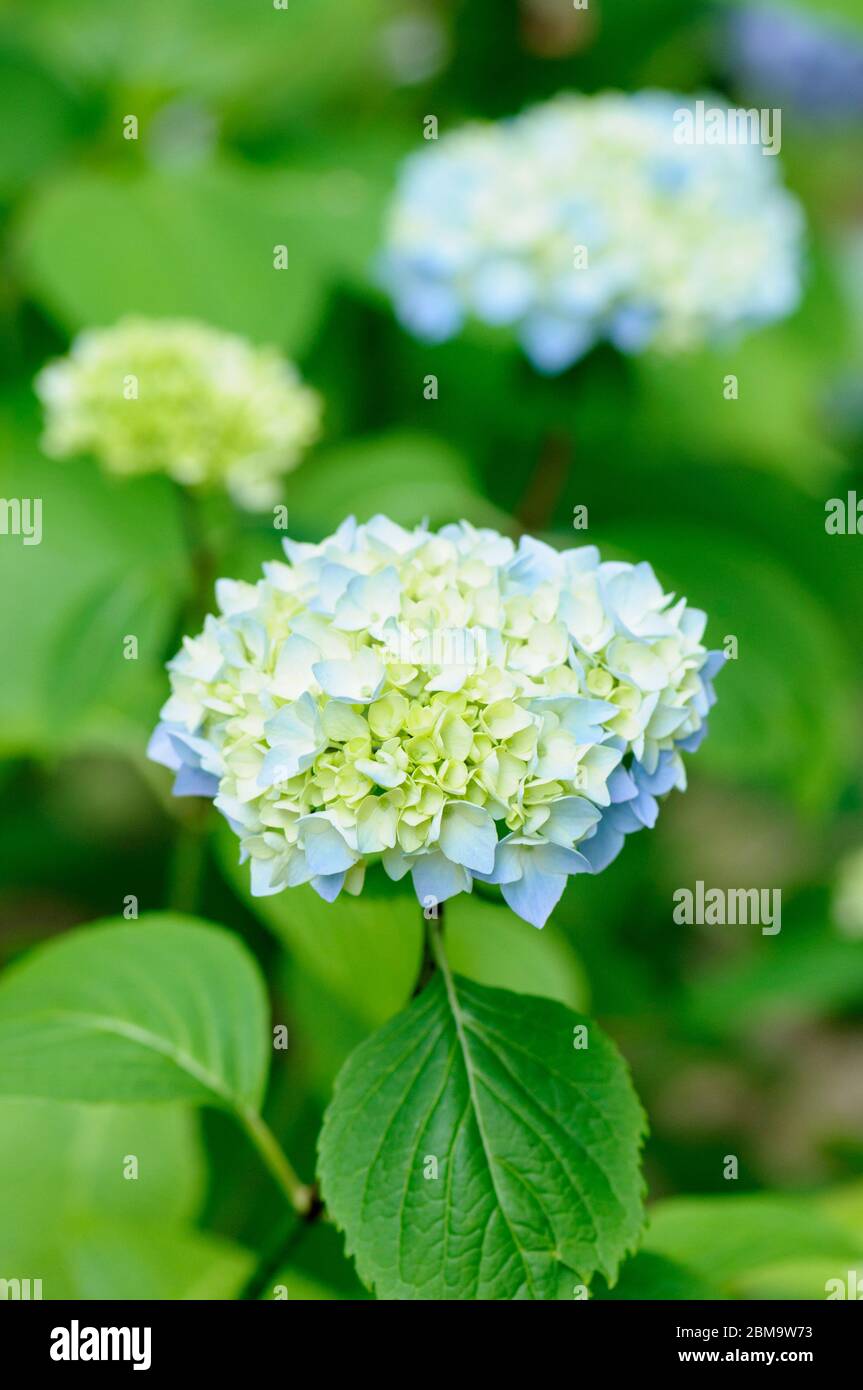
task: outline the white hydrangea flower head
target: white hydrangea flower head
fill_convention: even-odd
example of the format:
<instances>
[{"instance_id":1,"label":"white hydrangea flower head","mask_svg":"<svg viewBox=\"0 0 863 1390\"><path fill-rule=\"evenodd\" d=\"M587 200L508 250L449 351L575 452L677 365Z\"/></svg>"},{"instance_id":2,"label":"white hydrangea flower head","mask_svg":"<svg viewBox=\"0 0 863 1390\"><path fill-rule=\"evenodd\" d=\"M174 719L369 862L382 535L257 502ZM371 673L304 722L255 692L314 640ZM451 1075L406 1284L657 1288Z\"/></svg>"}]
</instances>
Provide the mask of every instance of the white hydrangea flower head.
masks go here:
<instances>
[{"instance_id":1,"label":"white hydrangea flower head","mask_svg":"<svg viewBox=\"0 0 863 1390\"><path fill-rule=\"evenodd\" d=\"M674 113L693 108L693 99L650 90L639 94L562 95L506 121L474 123L440 138L407 159L390 213L380 275L403 325L424 341L439 342L453 337L470 318L510 329L536 368L549 374L565 369L603 338L627 353L652 348L670 353L726 340L791 313L800 298L803 217L799 204L781 185L777 159L754 144L679 144Z\"/></svg>"},{"instance_id":2,"label":"white hydrangea flower head","mask_svg":"<svg viewBox=\"0 0 863 1390\"><path fill-rule=\"evenodd\" d=\"M181 484L194 487L224 487L238 504L252 510L266 508L278 499L281 476L293 469L319 432L321 412L320 396L301 382L296 368L273 347L256 347L242 338L190 320L151 320L133 316L112 327L85 331L75 340L68 356L43 367L35 383L46 413L43 447L54 458L90 453L111 473L125 475L164 472Z\"/></svg>"},{"instance_id":3,"label":"white hydrangea flower head","mask_svg":"<svg viewBox=\"0 0 863 1390\"><path fill-rule=\"evenodd\" d=\"M516 546L508 537L461 522L433 532L424 525L408 531L379 515L363 526L350 519L320 545L283 541L287 560L268 562L258 583L217 582L218 610L170 663L172 689L149 754L177 772L176 794L211 796L240 838L242 858L251 861L252 892L265 895L309 881L325 899L361 890L365 867L376 860L395 881L409 874L421 903L471 891L475 879L499 885L512 910L540 927L558 901L570 874L600 870L618 852L626 833L656 820L656 795L686 784L681 750L694 748L703 735L718 661L701 643L706 616L664 593L649 565L602 562L594 546L561 551L526 537Z\"/></svg>"}]
</instances>

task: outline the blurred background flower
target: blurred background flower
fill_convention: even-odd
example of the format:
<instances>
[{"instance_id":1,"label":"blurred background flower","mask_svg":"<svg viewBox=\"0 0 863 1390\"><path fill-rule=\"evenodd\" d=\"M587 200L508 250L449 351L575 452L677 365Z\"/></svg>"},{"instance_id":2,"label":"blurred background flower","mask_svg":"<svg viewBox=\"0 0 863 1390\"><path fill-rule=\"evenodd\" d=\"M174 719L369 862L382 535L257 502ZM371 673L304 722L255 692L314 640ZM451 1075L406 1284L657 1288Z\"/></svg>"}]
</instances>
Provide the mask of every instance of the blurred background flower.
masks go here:
<instances>
[{"instance_id":1,"label":"blurred background flower","mask_svg":"<svg viewBox=\"0 0 863 1390\"><path fill-rule=\"evenodd\" d=\"M795 200L780 186L775 157L758 144L688 143L679 138L680 113L692 106L689 99L657 91L633 95L563 96L497 124L474 125L433 140L406 162L391 213L381 274L403 324L432 344L453 337L470 317L490 326L510 328L536 368L555 373L571 365L604 337L624 352L675 351L726 341L793 311L800 296L802 214Z\"/></svg>"},{"instance_id":2,"label":"blurred background flower","mask_svg":"<svg viewBox=\"0 0 863 1390\"><path fill-rule=\"evenodd\" d=\"M95 456L109 472L127 476L162 471L179 483L195 487L224 487L241 507L264 509L279 498L281 477L298 465L302 452L318 435L321 408L319 396L301 384L296 370L275 348L257 348L240 338L194 322L130 318L109 329L90 329L77 337L67 358L52 362L37 375L36 388L47 414L42 446L50 456L61 458L84 454Z\"/></svg>"},{"instance_id":3,"label":"blurred background flower","mask_svg":"<svg viewBox=\"0 0 863 1390\"><path fill-rule=\"evenodd\" d=\"M781 103L814 120L860 119L863 114L863 41L857 26L828 11L812 12L787 4L744 5L727 16L728 57L734 80L750 100Z\"/></svg>"}]
</instances>

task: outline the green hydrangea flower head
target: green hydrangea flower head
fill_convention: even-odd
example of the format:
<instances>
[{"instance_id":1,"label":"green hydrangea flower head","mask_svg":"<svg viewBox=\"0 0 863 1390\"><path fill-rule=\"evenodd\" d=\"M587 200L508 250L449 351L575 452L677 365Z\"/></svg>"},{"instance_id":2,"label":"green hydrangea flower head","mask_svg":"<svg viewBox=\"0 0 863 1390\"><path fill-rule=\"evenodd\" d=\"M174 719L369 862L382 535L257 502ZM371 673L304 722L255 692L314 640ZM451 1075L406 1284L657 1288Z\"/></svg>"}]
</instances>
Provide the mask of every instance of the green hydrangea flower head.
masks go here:
<instances>
[{"instance_id":1,"label":"green hydrangea flower head","mask_svg":"<svg viewBox=\"0 0 863 1390\"><path fill-rule=\"evenodd\" d=\"M182 485L201 488L223 487L239 505L252 510L266 508L279 498L281 477L294 468L320 431L321 397L302 383L295 367L272 346L258 347L242 338L198 322L130 317L112 327L88 330L77 336L67 357L46 365L34 383L47 415L42 445L49 456L62 458L91 453L109 473L128 476L162 471Z\"/></svg>"}]
</instances>

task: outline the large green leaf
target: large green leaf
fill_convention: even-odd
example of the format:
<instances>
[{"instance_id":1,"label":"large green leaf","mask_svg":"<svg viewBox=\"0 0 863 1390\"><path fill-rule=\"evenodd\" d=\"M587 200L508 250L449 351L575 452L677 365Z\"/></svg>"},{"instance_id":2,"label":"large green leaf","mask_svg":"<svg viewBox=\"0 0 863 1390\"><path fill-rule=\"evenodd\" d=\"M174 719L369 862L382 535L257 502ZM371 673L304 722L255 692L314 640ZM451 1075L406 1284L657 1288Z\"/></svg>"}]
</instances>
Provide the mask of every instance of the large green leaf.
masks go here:
<instances>
[{"instance_id":1,"label":"large green leaf","mask_svg":"<svg viewBox=\"0 0 863 1390\"><path fill-rule=\"evenodd\" d=\"M15 1098L0 1100L0 1267L5 1277L42 1279L42 1297L186 1297L199 1287L212 1288L214 1297L227 1295L241 1278L245 1255L187 1229L201 1202L204 1174L194 1114L182 1106L90 1106Z\"/></svg>"},{"instance_id":2,"label":"large green leaf","mask_svg":"<svg viewBox=\"0 0 863 1390\"><path fill-rule=\"evenodd\" d=\"M583 1011L589 1006L589 988L585 973L573 948L561 929L550 922L539 932L505 907L483 900L476 891L470 895L460 895L446 905L447 952L452 969L457 973L481 984L556 1000L576 1010Z\"/></svg>"},{"instance_id":3,"label":"large green leaf","mask_svg":"<svg viewBox=\"0 0 863 1390\"><path fill-rule=\"evenodd\" d=\"M762 1027L770 1019L816 1017L863 1002L863 942L838 936L828 927L794 922L783 924L782 947L778 951L770 940L700 976L687 990L683 1018L696 1028L721 1036L740 1034Z\"/></svg>"},{"instance_id":4,"label":"large green leaf","mask_svg":"<svg viewBox=\"0 0 863 1390\"><path fill-rule=\"evenodd\" d=\"M21 402L11 400L0 416L0 442L5 456L0 467L0 495L40 499L43 537L37 546L10 535L0 546L0 588L10 599L0 607L0 649L8 655L0 685L0 752L33 752L44 756L90 744L117 741L142 745L165 694L162 666L166 645L189 581L176 489L165 479L109 480L88 462L58 463L38 458L34 428L11 423L12 413L21 414ZM125 640L137 638L137 659L127 659Z\"/></svg>"},{"instance_id":5,"label":"large green leaf","mask_svg":"<svg viewBox=\"0 0 863 1390\"><path fill-rule=\"evenodd\" d=\"M281 939L295 961L320 980L357 1020L367 1026L376 1027L405 1005L416 982L422 953L423 923L421 907L410 890L391 884L380 871L370 874L362 894L356 898L344 893L333 903L324 902L308 885L289 889L276 895L254 898L249 891L248 868L238 864L238 844L235 836L225 828L218 837L220 858L230 879L250 909Z\"/></svg>"},{"instance_id":6,"label":"large green leaf","mask_svg":"<svg viewBox=\"0 0 863 1390\"><path fill-rule=\"evenodd\" d=\"M342 1069L321 1135L319 1170L323 1194L334 1220L344 1229L361 1278L383 1299L552 1299L571 1296L573 1282L599 1271L613 1281L620 1260L635 1245L641 1226L641 1183L638 1159L644 1121L623 1060L597 1027L555 1002L491 989L439 972L412 1006L363 1043ZM574 1048L574 1028L584 1024L590 1044L581 1051Z\"/></svg>"},{"instance_id":7,"label":"large green leaf","mask_svg":"<svg viewBox=\"0 0 863 1390\"><path fill-rule=\"evenodd\" d=\"M43 1292L43 1297L94 1300L219 1300L235 1298L252 1269L253 1255L228 1240L194 1230L151 1229L96 1222L69 1238L61 1253L61 1259Z\"/></svg>"},{"instance_id":8,"label":"large green leaf","mask_svg":"<svg viewBox=\"0 0 863 1390\"><path fill-rule=\"evenodd\" d=\"M380 62L379 24L387 12L384 0L317 0L316 5L249 6L248 0L222 0L202 6L201 0L151 0L125 14L101 0L77 0L74 16L64 0L44 0L36 7L23 0L6 0L3 27L77 76L134 90L136 111L146 99L177 91L216 103L219 115L233 123L245 120L256 133L268 119L285 138L284 111L304 117L303 134L308 137L309 111L330 95L344 99L345 87L367 97L370 70ZM149 133L144 125L141 137L145 142Z\"/></svg>"},{"instance_id":9,"label":"large green leaf","mask_svg":"<svg viewBox=\"0 0 863 1390\"><path fill-rule=\"evenodd\" d=\"M826 441L819 414L821 381L811 343L796 325L783 324L747 338L733 349L679 355L672 360L648 353L636 362L644 407L640 423L650 444L670 451L692 426L692 401L698 400L698 457L722 462L739 457L798 481L819 481L836 468L836 454ZM739 399L728 401L722 390L727 374L739 378Z\"/></svg>"},{"instance_id":10,"label":"large green leaf","mask_svg":"<svg viewBox=\"0 0 863 1390\"><path fill-rule=\"evenodd\" d=\"M755 1272L787 1261L852 1259L863 1253L863 1244L825 1216L814 1200L766 1193L692 1198L671 1198L651 1208L644 1249L682 1263L727 1291L737 1292L742 1280Z\"/></svg>"},{"instance_id":11,"label":"large green leaf","mask_svg":"<svg viewBox=\"0 0 863 1390\"><path fill-rule=\"evenodd\" d=\"M204 1176L194 1112L179 1106L123 1105L78 1105L41 1100L8 1098L0 1100L0 1248L9 1240L31 1242L47 1228L56 1231L95 1217L144 1225L154 1221L167 1226L193 1220L202 1198ZM126 1176L128 1156L138 1161L136 1177ZM0 1254L0 1268L9 1264Z\"/></svg>"},{"instance_id":12,"label":"large green leaf","mask_svg":"<svg viewBox=\"0 0 863 1390\"><path fill-rule=\"evenodd\" d=\"M5 196L32 181L36 174L59 158L76 134L80 119L70 92L50 69L42 66L23 53L2 43L0 47L0 192Z\"/></svg>"},{"instance_id":13,"label":"large green leaf","mask_svg":"<svg viewBox=\"0 0 863 1390\"><path fill-rule=\"evenodd\" d=\"M131 925L108 923L77 930L39 949L5 974L0 984L0 1095L22 1095L72 1101L122 1102L180 1100L211 1104L247 1113L260 1103L267 1071L267 1003L261 979L251 958L234 936L218 928L167 914L152 914Z\"/></svg>"},{"instance_id":14,"label":"large green leaf","mask_svg":"<svg viewBox=\"0 0 863 1390\"><path fill-rule=\"evenodd\" d=\"M122 179L89 172L74 174L47 186L29 208L19 231L21 262L33 293L69 330L108 323L128 314L198 318L257 340L272 340L294 355L305 348L323 307L323 286L315 241L302 214L302 189L247 170L224 168L175 174L150 171ZM289 263L285 270L274 269L274 246L288 247Z\"/></svg>"},{"instance_id":15,"label":"large green leaf","mask_svg":"<svg viewBox=\"0 0 863 1390\"><path fill-rule=\"evenodd\" d=\"M855 1299L863 1249L854 1258L839 1256L786 1260L743 1273L734 1281L734 1296L743 1299L796 1300ZM837 1292L837 1281L843 1291Z\"/></svg>"},{"instance_id":16,"label":"large green leaf","mask_svg":"<svg viewBox=\"0 0 863 1390\"><path fill-rule=\"evenodd\" d=\"M591 1287L591 1298L608 1301L652 1301L679 1300L692 1301L713 1299L719 1296L716 1290L700 1275L678 1262L648 1251L640 1251L623 1265L617 1284L612 1288L598 1284Z\"/></svg>"},{"instance_id":17,"label":"large green leaf","mask_svg":"<svg viewBox=\"0 0 863 1390\"><path fill-rule=\"evenodd\" d=\"M508 530L512 523L482 497L466 461L452 445L430 434L405 430L362 439L319 451L307 466L292 476L287 487L292 525L309 534L330 531L349 513L364 521L380 511L402 525L413 525L427 518L435 526L464 518L479 525L495 525Z\"/></svg>"}]
</instances>

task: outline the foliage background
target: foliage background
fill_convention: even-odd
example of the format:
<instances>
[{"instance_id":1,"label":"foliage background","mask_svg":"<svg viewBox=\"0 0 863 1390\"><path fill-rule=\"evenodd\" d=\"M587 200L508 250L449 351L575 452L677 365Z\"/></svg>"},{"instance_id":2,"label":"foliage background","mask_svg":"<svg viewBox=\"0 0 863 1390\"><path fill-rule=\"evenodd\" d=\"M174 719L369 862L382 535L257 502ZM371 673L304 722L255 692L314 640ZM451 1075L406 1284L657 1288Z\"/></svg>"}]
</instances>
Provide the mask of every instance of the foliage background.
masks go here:
<instances>
[{"instance_id":1,"label":"foliage background","mask_svg":"<svg viewBox=\"0 0 863 1390\"><path fill-rule=\"evenodd\" d=\"M373 261L398 159L417 144L429 112L447 129L473 116L500 116L564 88L713 90L750 105L761 93L736 86L721 38L728 7L695 0L592 0L586 14L559 0L400 3L388 0L293 0L287 12L250 0L156 0L132 8L98 0L0 5L0 188L2 359L0 494L43 497L42 546L0 537L0 950L4 961L74 924L117 915L133 893L143 913L179 907L237 930L261 961L292 1046L276 1058L267 1114L303 1174L313 1172L315 1140L334 1074L351 1048L409 997L417 960L416 904L380 886L358 902L327 909L305 890L251 903L232 837L167 795L166 779L143 756L166 686L162 669L199 601L180 494L164 478L111 482L90 462L54 464L41 455L32 375L80 329L131 312L191 316L282 346L327 400L325 436L286 488L293 535L318 539L350 512L440 523L460 516L517 531L516 511L550 539L572 544L572 506L589 506L590 536L611 556L650 559L666 584L709 612L714 646L736 634L740 658L723 673L709 741L691 763L692 787L597 880L575 879L542 937L490 904L459 900L450 913L454 967L488 982L552 994L593 1013L624 1048L652 1126L645 1163L654 1217L644 1256L624 1273L617 1296L656 1291L665 1254L691 1267L683 1292L823 1297L824 1281L863 1257L863 889L837 914L836 872L863 839L861 538L825 535L825 501L863 483L863 245L859 180L863 127L784 109L782 163L810 221L807 293L798 315L732 349L667 361L597 351L558 381L541 380L501 338L476 332L432 350L407 339L374 286ZM115 1110L0 1101L0 1276L43 1277L58 1296L234 1297L281 1222L281 1199L241 1134L219 1115L161 1108ZM782 888L783 933L770 939L747 927L675 927L671 892L699 879L710 885ZM292 1247L290 1297L357 1297L361 1292L334 1230L319 1225ZM225 574L250 577L277 543L268 525L210 503L207 521ZM863 27L853 0L811 3L811 13L837 12ZM140 1154L142 1180L125 1184L118 1155ZM289 245L290 270L272 271L274 244ZM139 636L140 660L122 660L124 634ZM725 374L739 375L740 401L722 399ZM726 1154L740 1156L739 1181L723 1180ZM121 138L125 114L138 115L140 139ZM423 398L425 374L438 375L439 400Z\"/></svg>"}]
</instances>

